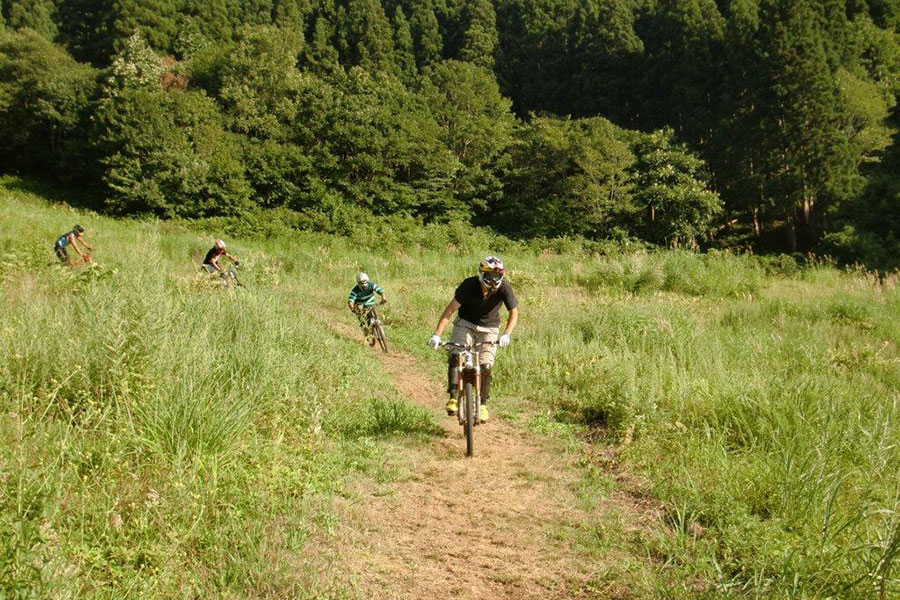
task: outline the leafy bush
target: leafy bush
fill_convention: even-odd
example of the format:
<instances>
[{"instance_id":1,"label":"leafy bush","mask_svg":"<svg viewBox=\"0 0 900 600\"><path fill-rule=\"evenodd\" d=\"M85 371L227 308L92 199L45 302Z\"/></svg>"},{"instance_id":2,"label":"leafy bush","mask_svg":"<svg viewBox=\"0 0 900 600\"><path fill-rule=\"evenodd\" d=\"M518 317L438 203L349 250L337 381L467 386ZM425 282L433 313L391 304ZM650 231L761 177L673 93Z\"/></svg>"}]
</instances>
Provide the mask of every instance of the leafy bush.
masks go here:
<instances>
[{"instance_id":1,"label":"leafy bush","mask_svg":"<svg viewBox=\"0 0 900 600\"><path fill-rule=\"evenodd\" d=\"M250 188L245 179L239 146L233 136L225 132L214 103L201 92L151 91L127 89L103 101L97 116L97 149L105 169L103 180L109 192L107 208L114 213L166 217L198 217L238 213L250 207Z\"/></svg>"},{"instance_id":2,"label":"leafy bush","mask_svg":"<svg viewBox=\"0 0 900 600\"><path fill-rule=\"evenodd\" d=\"M602 117L574 121L536 117L521 129L510 149L511 165L505 177L505 195L496 205L495 227L506 233L522 237L580 235L596 239L610 237L613 229L628 221L634 207L631 201L631 176L628 169L635 161L621 130Z\"/></svg>"},{"instance_id":3,"label":"leafy bush","mask_svg":"<svg viewBox=\"0 0 900 600\"><path fill-rule=\"evenodd\" d=\"M43 176L54 175L61 178L77 175L78 168L84 161L80 139L84 137L90 102L97 88L97 71L72 59L62 47L56 46L33 30L0 33L0 134L4 142L0 145L0 161L8 168L13 167Z\"/></svg>"}]
</instances>

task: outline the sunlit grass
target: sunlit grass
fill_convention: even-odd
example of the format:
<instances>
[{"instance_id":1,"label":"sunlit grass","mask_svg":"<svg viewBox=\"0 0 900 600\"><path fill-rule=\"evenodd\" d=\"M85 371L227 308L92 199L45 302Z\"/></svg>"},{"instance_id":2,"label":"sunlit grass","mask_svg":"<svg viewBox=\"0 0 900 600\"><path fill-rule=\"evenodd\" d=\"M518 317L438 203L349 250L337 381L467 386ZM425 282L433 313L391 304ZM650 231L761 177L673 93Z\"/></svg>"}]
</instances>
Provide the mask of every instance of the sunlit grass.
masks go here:
<instances>
[{"instance_id":1,"label":"sunlit grass","mask_svg":"<svg viewBox=\"0 0 900 600\"><path fill-rule=\"evenodd\" d=\"M497 355L494 413L550 435L590 432L593 443L607 443L664 516L652 532L634 530L623 513L598 517L576 531L559 531L584 551L602 549L622 553L621 566L598 574L597 590L624 583L639 597L889 598L899 593L900 515L900 296L896 278L724 254L655 252L591 255L575 250L562 253L455 232L450 250L428 230L371 234L373 245L309 233L269 239L227 241L243 262L246 289L222 290L195 270L211 237L178 224L115 221L53 205L19 190L7 190L0 219L0 395L0 527L15 532L0 549L0 570L11 589L37 587L52 596L241 596L343 597L339 576L298 560L311 536L327 535L334 520L329 501L355 473L379 469L392 444L437 433L431 414L398 396L369 349L331 331L326 319L339 317L355 270L366 269L390 294L385 316L391 346L414 356L433 379L444 377L445 359L424 345L440 311L483 254L502 251L520 301L523 320L511 346ZM52 240L78 220L97 249L95 267L72 271L53 265ZM587 509L617 484L590 464L580 493Z\"/></svg>"}]
</instances>

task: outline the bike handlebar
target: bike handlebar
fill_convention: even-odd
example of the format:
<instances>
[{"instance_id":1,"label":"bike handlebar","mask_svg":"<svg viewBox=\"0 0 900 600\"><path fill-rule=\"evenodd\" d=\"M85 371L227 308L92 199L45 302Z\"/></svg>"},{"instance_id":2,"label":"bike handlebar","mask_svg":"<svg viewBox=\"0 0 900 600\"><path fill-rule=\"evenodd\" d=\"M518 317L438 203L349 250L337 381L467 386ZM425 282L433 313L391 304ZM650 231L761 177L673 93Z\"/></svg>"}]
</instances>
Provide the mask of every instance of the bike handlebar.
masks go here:
<instances>
[{"instance_id":1,"label":"bike handlebar","mask_svg":"<svg viewBox=\"0 0 900 600\"><path fill-rule=\"evenodd\" d=\"M452 342L444 342L442 341L439 347L443 347L453 349L468 350L477 346L499 346L499 341L487 342L489 341L476 342L470 345L459 344Z\"/></svg>"}]
</instances>

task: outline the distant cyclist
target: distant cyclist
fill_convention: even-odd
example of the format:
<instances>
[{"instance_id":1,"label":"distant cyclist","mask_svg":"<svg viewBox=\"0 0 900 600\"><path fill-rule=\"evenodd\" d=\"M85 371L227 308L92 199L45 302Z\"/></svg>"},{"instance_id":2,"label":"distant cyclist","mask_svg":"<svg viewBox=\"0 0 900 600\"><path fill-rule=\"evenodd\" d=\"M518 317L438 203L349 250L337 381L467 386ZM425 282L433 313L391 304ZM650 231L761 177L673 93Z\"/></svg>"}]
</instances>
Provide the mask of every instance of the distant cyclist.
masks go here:
<instances>
[{"instance_id":1,"label":"distant cyclist","mask_svg":"<svg viewBox=\"0 0 900 600\"><path fill-rule=\"evenodd\" d=\"M505 267L502 261L494 256L487 256L478 266L478 275L465 279L457 288L453 298L442 313L436 328L428 343L433 349L441 346L441 336L451 317L458 310L450 340L454 344L486 343L491 344L478 347L480 364L482 369L481 382L481 421L487 421L489 414L485 406L489 398L495 350L494 341L501 347L509 346L518 318L517 300L510 284L505 279ZM453 353L449 356L448 377L448 391L450 398L445 406L449 416L456 413L457 403L454 397L457 385ZM502 302L509 314L503 334L499 336L499 307Z\"/></svg>"},{"instance_id":2,"label":"distant cyclist","mask_svg":"<svg viewBox=\"0 0 900 600\"><path fill-rule=\"evenodd\" d=\"M386 302L385 292L383 288L370 280L369 276L364 272L359 272L356 277L356 284L351 290L348 297L348 308L352 311L357 314L360 324L370 345L374 345L376 340L373 334L369 329L365 313L365 308L374 306L376 302L375 294L380 296L382 304Z\"/></svg>"},{"instance_id":3,"label":"distant cyclist","mask_svg":"<svg viewBox=\"0 0 900 600\"><path fill-rule=\"evenodd\" d=\"M54 245L54 251L57 257L64 263L74 266L75 263L68 257L67 248L70 244L77 254L81 257L83 262L89 262L91 258L87 251L93 252L93 247L88 244L83 238L84 228L76 223L71 231L65 233L58 238ZM79 241L86 249L83 253L78 245Z\"/></svg>"},{"instance_id":4,"label":"distant cyclist","mask_svg":"<svg viewBox=\"0 0 900 600\"><path fill-rule=\"evenodd\" d=\"M210 273L223 273L224 271L218 262L219 258L223 255L231 261L234 265L239 266L238 259L225 251L226 245L222 239L216 239L213 247L207 253L203 262L203 267Z\"/></svg>"}]
</instances>

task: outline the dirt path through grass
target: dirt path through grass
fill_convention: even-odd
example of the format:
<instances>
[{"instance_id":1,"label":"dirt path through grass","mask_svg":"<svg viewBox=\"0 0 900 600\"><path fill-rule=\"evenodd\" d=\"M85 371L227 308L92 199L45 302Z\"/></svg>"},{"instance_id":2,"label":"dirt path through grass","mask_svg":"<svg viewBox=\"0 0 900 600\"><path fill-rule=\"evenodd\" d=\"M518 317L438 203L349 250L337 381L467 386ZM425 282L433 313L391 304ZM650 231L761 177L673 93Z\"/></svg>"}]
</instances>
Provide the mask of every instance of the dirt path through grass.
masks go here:
<instances>
[{"instance_id":1,"label":"dirt path through grass","mask_svg":"<svg viewBox=\"0 0 900 600\"><path fill-rule=\"evenodd\" d=\"M578 473L558 442L542 439L496 417L477 429L475 458L464 458L464 438L456 420L442 415L439 419L446 434L420 449L403 449L414 466L412 477L392 485L391 491L361 490L362 501L347 516L353 542L346 561L354 573L350 576L362 597L391 599L458 598L472 599L575 598L609 598L630 596L623 583L604 578L615 558L614 553L587 556L573 545L570 533L610 508L629 515L634 507L612 506L625 500L614 495L585 512L577 495ZM427 379L414 357L393 350L390 355L376 354L401 394L437 413L442 411L445 395L442 382ZM361 340L361 335L351 326L332 318L331 325L339 333Z\"/></svg>"}]
</instances>

